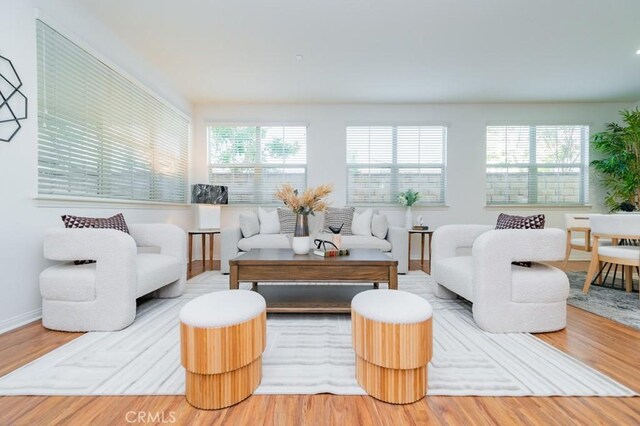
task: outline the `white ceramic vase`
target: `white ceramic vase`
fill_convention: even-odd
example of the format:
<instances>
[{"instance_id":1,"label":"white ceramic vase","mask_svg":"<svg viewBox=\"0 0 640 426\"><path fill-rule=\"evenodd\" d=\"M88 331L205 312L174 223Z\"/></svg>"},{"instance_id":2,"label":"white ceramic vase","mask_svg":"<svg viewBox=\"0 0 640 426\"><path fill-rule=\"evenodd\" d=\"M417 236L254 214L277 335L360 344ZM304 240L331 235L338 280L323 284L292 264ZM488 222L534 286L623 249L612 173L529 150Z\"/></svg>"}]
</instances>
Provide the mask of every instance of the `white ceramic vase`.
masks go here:
<instances>
[{"instance_id":1,"label":"white ceramic vase","mask_svg":"<svg viewBox=\"0 0 640 426\"><path fill-rule=\"evenodd\" d=\"M295 237L295 235L292 239L292 248L295 254L302 255L307 254L310 250L310 236L302 237Z\"/></svg>"},{"instance_id":2,"label":"white ceramic vase","mask_svg":"<svg viewBox=\"0 0 640 426\"><path fill-rule=\"evenodd\" d=\"M405 217L405 225L406 229L411 229L413 226L413 218L411 206L409 206L406 208Z\"/></svg>"}]
</instances>

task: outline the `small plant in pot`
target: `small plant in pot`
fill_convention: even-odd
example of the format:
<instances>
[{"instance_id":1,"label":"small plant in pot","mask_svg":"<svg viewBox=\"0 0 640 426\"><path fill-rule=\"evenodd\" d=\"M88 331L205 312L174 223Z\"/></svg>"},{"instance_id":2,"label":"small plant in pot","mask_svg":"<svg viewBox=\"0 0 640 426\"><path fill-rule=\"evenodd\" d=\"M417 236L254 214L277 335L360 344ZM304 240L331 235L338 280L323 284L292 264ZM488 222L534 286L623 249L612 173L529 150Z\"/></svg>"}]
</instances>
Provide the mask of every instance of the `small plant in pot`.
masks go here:
<instances>
[{"instance_id":1,"label":"small plant in pot","mask_svg":"<svg viewBox=\"0 0 640 426\"><path fill-rule=\"evenodd\" d=\"M593 143L596 150L604 155L604 158L592 161L596 173L607 192L605 203L611 211L633 211L638 210L640 199L640 111L637 106L634 110L624 110L620 112L624 125L613 123L607 124L605 131L593 135Z\"/></svg>"},{"instance_id":2,"label":"small plant in pot","mask_svg":"<svg viewBox=\"0 0 640 426\"><path fill-rule=\"evenodd\" d=\"M413 217L412 213L411 208L415 203L419 201L421 196L419 192L410 189L400 193L398 197L398 200L401 205L407 207L405 214L405 227L410 230L413 225Z\"/></svg>"}]
</instances>

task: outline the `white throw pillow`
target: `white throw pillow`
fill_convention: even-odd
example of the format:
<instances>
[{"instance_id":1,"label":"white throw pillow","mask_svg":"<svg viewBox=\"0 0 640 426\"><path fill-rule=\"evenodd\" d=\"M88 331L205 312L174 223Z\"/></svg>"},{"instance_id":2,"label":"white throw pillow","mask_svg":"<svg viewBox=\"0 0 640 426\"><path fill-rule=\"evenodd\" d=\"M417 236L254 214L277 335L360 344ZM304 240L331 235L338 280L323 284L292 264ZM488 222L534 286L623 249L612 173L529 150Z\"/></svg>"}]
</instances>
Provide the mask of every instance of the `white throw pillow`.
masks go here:
<instances>
[{"instance_id":1,"label":"white throw pillow","mask_svg":"<svg viewBox=\"0 0 640 426\"><path fill-rule=\"evenodd\" d=\"M377 214L373 215L371 225L372 234L376 237L381 239L385 239L387 235L389 227L388 219L385 215Z\"/></svg>"},{"instance_id":2,"label":"white throw pillow","mask_svg":"<svg viewBox=\"0 0 640 426\"><path fill-rule=\"evenodd\" d=\"M278 234L280 231L280 224L277 209L270 211L266 210L259 206L258 210L258 214L260 225L260 234Z\"/></svg>"},{"instance_id":3,"label":"white throw pillow","mask_svg":"<svg viewBox=\"0 0 640 426\"><path fill-rule=\"evenodd\" d=\"M247 238L257 234L260 232L260 225L258 217L255 212L252 211L247 213L241 213L239 216L239 221L242 234L244 238Z\"/></svg>"},{"instance_id":4,"label":"white throw pillow","mask_svg":"<svg viewBox=\"0 0 640 426\"><path fill-rule=\"evenodd\" d=\"M368 209L360 213L354 213L352 224L351 228L353 235L368 236L372 235L371 231L372 217L373 213L372 209Z\"/></svg>"}]
</instances>

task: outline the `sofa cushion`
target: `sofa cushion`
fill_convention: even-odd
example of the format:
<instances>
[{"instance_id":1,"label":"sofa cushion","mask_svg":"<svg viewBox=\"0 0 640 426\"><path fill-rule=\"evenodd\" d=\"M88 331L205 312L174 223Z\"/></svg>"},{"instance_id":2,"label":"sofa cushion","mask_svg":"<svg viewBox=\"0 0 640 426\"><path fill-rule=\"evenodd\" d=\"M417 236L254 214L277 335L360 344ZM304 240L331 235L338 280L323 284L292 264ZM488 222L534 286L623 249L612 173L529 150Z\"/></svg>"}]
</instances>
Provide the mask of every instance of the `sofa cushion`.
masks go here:
<instances>
[{"instance_id":1,"label":"sofa cushion","mask_svg":"<svg viewBox=\"0 0 640 426\"><path fill-rule=\"evenodd\" d=\"M351 229L354 235L367 236L372 236L371 229L372 217L373 213L372 209L367 209L360 213L354 213Z\"/></svg>"},{"instance_id":2,"label":"sofa cushion","mask_svg":"<svg viewBox=\"0 0 640 426\"><path fill-rule=\"evenodd\" d=\"M291 210L287 208L278 208L277 211L280 227L280 234L294 234L295 230L296 222L296 214Z\"/></svg>"},{"instance_id":3,"label":"sofa cushion","mask_svg":"<svg viewBox=\"0 0 640 426\"><path fill-rule=\"evenodd\" d=\"M78 229L87 228L110 229L115 229L128 234L130 233L123 215L121 212L111 217L105 218L79 217L81 216L66 215L60 216L64 224L65 228ZM75 260L74 264L78 265L95 262L95 260L90 259L86 260Z\"/></svg>"},{"instance_id":4,"label":"sofa cushion","mask_svg":"<svg viewBox=\"0 0 640 426\"><path fill-rule=\"evenodd\" d=\"M327 233L331 233L329 226L339 228L344 224L340 233L343 235L352 235L352 224L355 207L336 208L330 207L326 211L324 217L324 227L323 231Z\"/></svg>"},{"instance_id":5,"label":"sofa cushion","mask_svg":"<svg viewBox=\"0 0 640 426\"><path fill-rule=\"evenodd\" d=\"M182 266L178 258L159 254L145 253L136 255L137 286L136 293L136 297L140 297L164 286L180 279L182 272Z\"/></svg>"},{"instance_id":6,"label":"sofa cushion","mask_svg":"<svg viewBox=\"0 0 640 426\"><path fill-rule=\"evenodd\" d=\"M240 227L243 237L247 238L257 234L260 232L260 223L258 217L255 212L251 211L252 212L241 213L239 216L239 223Z\"/></svg>"},{"instance_id":7,"label":"sofa cushion","mask_svg":"<svg viewBox=\"0 0 640 426\"><path fill-rule=\"evenodd\" d=\"M511 297L513 302L528 303L542 303L561 302L566 300L569 294L569 282L565 273L558 269L547 265L536 263L529 268L523 268L512 265L512 293Z\"/></svg>"},{"instance_id":8,"label":"sofa cushion","mask_svg":"<svg viewBox=\"0 0 640 426\"><path fill-rule=\"evenodd\" d=\"M377 214L372 217L371 229L373 236L378 238L385 239L387 235L389 227L388 219L385 215Z\"/></svg>"},{"instance_id":9,"label":"sofa cushion","mask_svg":"<svg viewBox=\"0 0 640 426\"><path fill-rule=\"evenodd\" d=\"M388 252L391 251L392 247L391 243L389 241L372 236L348 235L342 237L342 241L341 248L348 249L360 249L364 248L373 249L378 249L384 252Z\"/></svg>"},{"instance_id":10,"label":"sofa cushion","mask_svg":"<svg viewBox=\"0 0 640 426\"><path fill-rule=\"evenodd\" d=\"M280 231L280 224L277 209L269 211L260 207L258 209L258 215L260 223L260 234L278 234Z\"/></svg>"},{"instance_id":11,"label":"sofa cushion","mask_svg":"<svg viewBox=\"0 0 640 426\"><path fill-rule=\"evenodd\" d=\"M253 249L286 249L291 248L291 244L287 235L283 234L261 234L250 237L241 239L238 243L238 249L245 251L249 251Z\"/></svg>"},{"instance_id":12,"label":"sofa cushion","mask_svg":"<svg viewBox=\"0 0 640 426\"><path fill-rule=\"evenodd\" d=\"M473 301L473 256L458 256L440 260L433 266L433 277L439 284L470 301Z\"/></svg>"},{"instance_id":13,"label":"sofa cushion","mask_svg":"<svg viewBox=\"0 0 640 426\"><path fill-rule=\"evenodd\" d=\"M43 299L48 300L69 301L78 302L95 300L96 296L95 282L96 268L96 263L76 265L70 262L57 264L46 269L40 274L40 290Z\"/></svg>"}]
</instances>

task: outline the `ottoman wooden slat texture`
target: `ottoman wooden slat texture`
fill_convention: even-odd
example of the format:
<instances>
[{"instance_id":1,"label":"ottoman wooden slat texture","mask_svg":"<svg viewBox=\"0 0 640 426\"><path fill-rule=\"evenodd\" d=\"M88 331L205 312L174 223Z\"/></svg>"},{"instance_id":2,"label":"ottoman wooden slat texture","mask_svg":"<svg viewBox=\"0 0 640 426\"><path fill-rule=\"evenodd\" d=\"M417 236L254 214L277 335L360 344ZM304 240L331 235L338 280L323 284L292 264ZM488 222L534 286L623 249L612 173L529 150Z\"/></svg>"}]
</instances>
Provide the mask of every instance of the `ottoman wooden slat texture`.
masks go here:
<instances>
[{"instance_id":1,"label":"ottoman wooden slat texture","mask_svg":"<svg viewBox=\"0 0 640 426\"><path fill-rule=\"evenodd\" d=\"M219 409L235 404L250 396L260 383L262 375L261 357L266 345L266 304L264 298L255 292L242 290L228 290L201 296L187 303L180 312L181 350L181 361L186 370L186 399L193 406L203 409Z\"/></svg>"},{"instance_id":2,"label":"ottoman wooden slat texture","mask_svg":"<svg viewBox=\"0 0 640 426\"><path fill-rule=\"evenodd\" d=\"M357 294L352 301L351 310L353 346L356 353L356 377L359 384L369 395L386 402L401 404L414 402L424 397L427 391L428 364L432 356L432 309L429 303L417 295L395 290L370 290Z\"/></svg>"}]
</instances>

